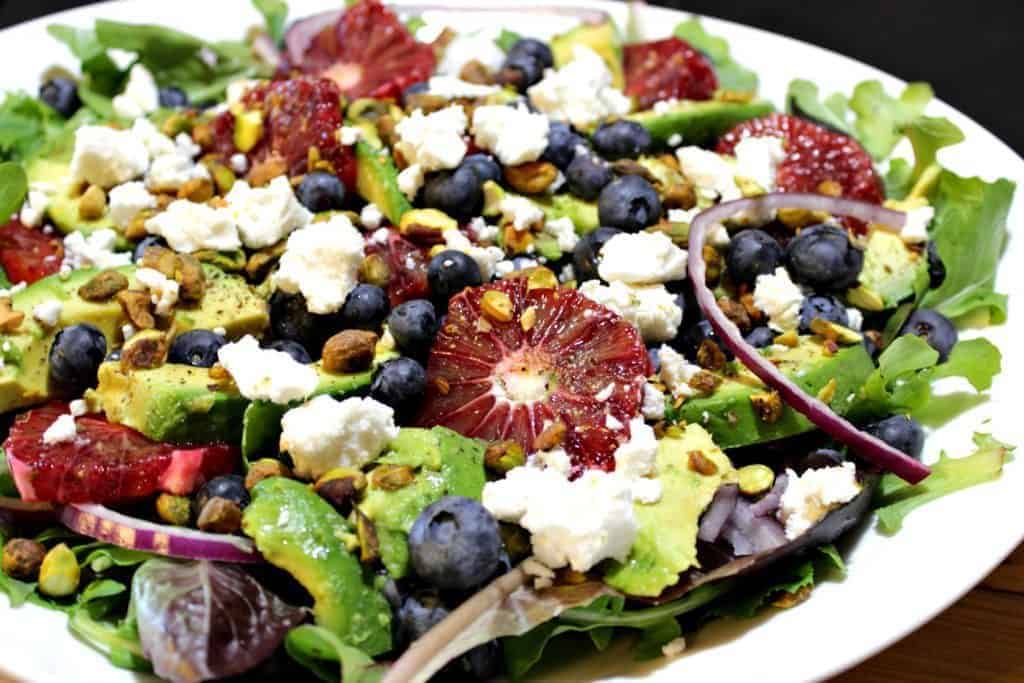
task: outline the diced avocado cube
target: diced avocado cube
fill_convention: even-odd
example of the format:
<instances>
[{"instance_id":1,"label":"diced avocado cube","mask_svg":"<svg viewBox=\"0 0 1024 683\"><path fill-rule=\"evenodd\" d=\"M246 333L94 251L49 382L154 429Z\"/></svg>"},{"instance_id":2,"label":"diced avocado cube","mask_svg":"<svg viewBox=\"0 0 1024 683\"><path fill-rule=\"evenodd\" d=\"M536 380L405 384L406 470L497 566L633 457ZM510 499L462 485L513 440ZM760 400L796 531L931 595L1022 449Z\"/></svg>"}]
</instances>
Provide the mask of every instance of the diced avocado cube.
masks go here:
<instances>
[{"instance_id":1,"label":"diced avocado cube","mask_svg":"<svg viewBox=\"0 0 1024 683\"><path fill-rule=\"evenodd\" d=\"M876 229L870 233L864 254L864 261L859 280L860 285L880 297L885 309L894 308L902 302L927 289L929 281L927 258L922 252L909 248L898 235L884 230Z\"/></svg>"}]
</instances>

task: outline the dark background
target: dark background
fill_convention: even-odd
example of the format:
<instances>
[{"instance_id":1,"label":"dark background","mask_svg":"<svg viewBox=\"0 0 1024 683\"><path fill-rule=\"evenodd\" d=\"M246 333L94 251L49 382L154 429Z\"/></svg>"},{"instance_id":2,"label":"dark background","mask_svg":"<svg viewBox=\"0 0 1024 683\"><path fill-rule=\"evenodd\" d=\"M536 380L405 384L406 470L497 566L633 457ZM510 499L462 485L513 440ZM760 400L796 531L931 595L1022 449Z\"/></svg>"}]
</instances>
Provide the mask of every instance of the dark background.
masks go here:
<instances>
[{"instance_id":1,"label":"dark background","mask_svg":"<svg viewBox=\"0 0 1024 683\"><path fill-rule=\"evenodd\" d=\"M906 80L923 80L931 83L940 97L986 126L1020 152L1024 152L1023 97L1021 42L1021 28L1024 23L1024 3L1007 0L983 0L972 2L909 0L872 0L852 3L833 0L744 0L656 0L652 3L737 21L804 40L869 63ZM84 0L0 0L0 27L59 10L86 4Z\"/></svg>"}]
</instances>

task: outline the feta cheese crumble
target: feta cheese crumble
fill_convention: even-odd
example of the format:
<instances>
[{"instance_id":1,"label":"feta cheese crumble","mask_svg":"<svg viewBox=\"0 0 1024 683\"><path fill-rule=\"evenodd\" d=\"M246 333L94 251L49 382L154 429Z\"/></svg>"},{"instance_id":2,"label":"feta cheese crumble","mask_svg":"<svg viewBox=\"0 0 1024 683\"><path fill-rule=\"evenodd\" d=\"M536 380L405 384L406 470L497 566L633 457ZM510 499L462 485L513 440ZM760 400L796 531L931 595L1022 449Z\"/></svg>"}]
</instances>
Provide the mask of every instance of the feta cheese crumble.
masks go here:
<instances>
[{"instance_id":1,"label":"feta cheese crumble","mask_svg":"<svg viewBox=\"0 0 1024 683\"><path fill-rule=\"evenodd\" d=\"M853 307L849 307L846 309L848 322L848 327L853 330L858 331L862 329L864 319L862 312L858 309Z\"/></svg>"},{"instance_id":2,"label":"feta cheese crumble","mask_svg":"<svg viewBox=\"0 0 1024 683\"><path fill-rule=\"evenodd\" d=\"M484 97L499 92L500 87L492 85L482 85L465 81L453 76L438 75L429 79L427 92L431 95L448 99L474 99Z\"/></svg>"},{"instance_id":3,"label":"feta cheese crumble","mask_svg":"<svg viewBox=\"0 0 1024 683\"><path fill-rule=\"evenodd\" d=\"M665 394L649 382L644 385L641 409L641 414L648 420L657 421L665 418Z\"/></svg>"},{"instance_id":4,"label":"feta cheese crumble","mask_svg":"<svg viewBox=\"0 0 1024 683\"><path fill-rule=\"evenodd\" d=\"M348 218L340 214L332 217L330 221L314 223L293 233L289 238L277 272L274 277L274 283L277 288L288 293L302 293L305 298L308 310L317 314L333 313L341 309L348 295L358 283L358 270L364 254L364 239Z\"/></svg>"},{"instance_id":5,"label":"feta cheese crumble","mask_svg":"<svg viewBox=\"0 0 1024 683\"><path fill-rule=\"evenodd\" d=\"M74 417L80 417L86 414L88 410L88 407L86 401L82 399L74 399L69 404L69 408L70 414Z\"/></svg>"},{"instance_id":6,"label":"feta cheese crumble","mask_svg":"<svg viewBox=\"0 0 1024 683\"><path fill-rule=\"evenodd\" d=\"M144 225L148 233L163 237L171 248L179 252L189 253L206 249L221 251L231 251L241 247L241 243L235 223L225 210L213 208L205 204L197 203L183 199L172 202L166 210L147 220Z\"/></svg>"},{"instance_id":7,"label":"feta cheese crumble","mask_svg":"<svg viewBox=\"0 0 1024 683\"><path fill-rule=\"evenodd\" d=\"M22 208L19 213L19 219L22 224L31 227L37 227L41 226L55 190L52 186L46 183L33 182L29 186L29 190Z\"/></svg>"},{"instance_id":8,"label":"feta cheese crumble","mask_svg":"<svg viewBox=\"0 0 1024 683\"><path fill-rule=\"evenodd\" d=\"M631 284L644 284L663 283L686 278L687 252L674 244L668 236L661 232L617 233L603 245L600 251L601 258L598 267L599 276L608 282L619 281Z\"/></svg>"},{"instance_id":9,"label":"feta cheese crumble","mask_svg":"<svg viewBox=\"0 0 1024 683\"><path fill-rule=\"evenodd\" d=\"M735 181L736 165L734 160L696 146L687 146L677 149L676 154L682 172L698 189L705 198L720 198L723 202L741 198L742 194Z\"/></svg>"},{"instance_id":10,"label":"feta cheese crumble","mask_svg":"<svg viewBox=\"0 0 1024 683\"><path fill-rule=\"evenodd\" d=\"M379 229L384 219L384 215L376 204L372 203L368 203L360 212L360 222L363 228L369 231L375 231Z\"/></svg>"},{"instance_id":11,"label":"feta cheese crumble","mask_svg":"<svg viewBox=\"0 0 1024 683\"><path fill-rule=\"evenodd\" d=\"M545 220L545 214L536 204L527 198L513 195L502 198L497 207L501 213L505 222L511 223L518 232L528 230L532 227L541 223Z\"/></svg>"},{"instance_id":12,"label":"feta cheese crumble","mask_svg":"<svg viewBox=\"0 0 1024 683\"><path fill-rule=\"evenodd\" d=\"M159 105L159 91L153 75L145 66L137 63L131 68L126 86L123 92L113 98L112 103L114 111L119 118L134 119L156 111Z\"/></svg>"},{"instance_id":13,"label":"feta cheese crumble","mask_svg":"<svg viewBox=\"0 0 1024 683\"><path fill-rule=\"evenodd\" d=\"M74 417L69 414L65 414L58 417L43 433L42 440L45 445L53 445L61 443L73 441L77 433L77 428Z\"/></svg>"},{"instance_id":14,"label":"feta cheese crumble","mask_svg":"<svg viewBox=\"0 0 1024 683\"><path fill-rule=\"evenodd\" d=\"M52 328L56 327L59 321L63 306L61 302L57 300L49 300L36 305L33 309L33 317L38 321L48 328Z\"/></svg>"},{"instance_id":15,"label":"feta cheese crumble","mask_svg":"<svg viewBox=\"0 0 1024 683\"><path fill-rule=\"evenodd\" d=\"M769 316L769 328L782 332L798 328L800 320L800 312L804 297L803 292L791 279L787 270L780 266L771 274L762 274L757 277L753 294L755 306Z\"/></svg>"},{"instance_id":16,"label":"feta cheese crumble","mask_svg":"<svg viewBox=\"0 0 1024 683\"><path fill-rule=\"evenodd\" d=\"M689 384L690 380L702 370L700 366L690 363L683 355L666 345L662 345L658 352L660 365L659 377L675 398L694 396L695 391Z\"/></svg>"},{"instance_id":17,"label":"feta cheese crumble","mask_svg":"<svg viewBox=\"0 0 1024 683\"><path fill-rule=\"evenodd\" d=\"M493 153L503 165L514 166L539 159L547 146L550 122L547 116L530 112L524 105L513 107L502 105L489 105L475 108L472 129L476 145Z\"/></svg>"},{"instance_id":18,"label":"feta cheese crumble","mask_svg":"<svg viewBox=\"0 0 1024 683\"><path fill-rule=\"evenodd\" d=\"M356 144L363 136L363 130L354 126L343 126L338 129L338 141L344 146L351 146Z\"/></svg>"},{"instance_id":19,"label":"feta cheese crumble","mask_svg":"<svg viewBox=\"0 0 1024 683\"><path fill-rule=\"evenodd\" d=\"M564 253L571 253L574 249L579 241L579 237L576 232L575 225L571 219L567 217L547 221L544 226L543 232L555 238L559 248Z\"/></svg>"},{"instance_id":20,"label":"feta cheese crumble","mask_svg":"<svg viewBox=\"0 0 1024 683\"><path fill-rule=\"evenodd\" d=\"M469 238L458 229L447 229L442 234L447 248L465 253L477 263L482 277L485 282L491 279L495 273L497 264L504 259L505 253L500 247L492 246L483 247L473 244Z\"/></svg>"},{"instance_id":21,"label":"feta cheese crumble","mask_svg":"<svg viewBox=\"0 0 1024 683\"><path fill-rule=\"evenodd\" d=\"M928 227L935 215L935 211L933 207L929 206L922 206L920 207L911 209L906 212L906 221L900 232L900 237L905 243L912 244L920 244L928 241Z\"/></svg>"},{"instance_id":22,"label":"feta cheese crumble","mask_svg":"<svg viewBox=\"0 0 1024 683\"><path fill-rule=\"evenodd\" d=\"M354 397L339 401L327 395L321 395L300 406L287 411L281 421L282 431L280 441L281 450L289 452L294 464L294 472L304 479L316 479L332 469L340 467L360 468L377 458L391 440L398 435L399 430L394 421L394 410L374 399Z\"/></svg>"},{"instance_id":23,"label":"feta cheese crumble","mask_svg":"<svg viewBox=\"0 0 1024 683\"><path fill-rule=\"evenodd\" d=\"M766 192L775 191L777 167L786 157L782 139L772 136L764 137L746 137L739 141L734 148L734 154L736 158L736 176L753 181Z\"/></svg>"},{"instance_id":24,"label":"feta cheese crumble","mask_svg":"<svg viewBox=\"0 0 1024 683\"><path fill-rule=\"evenodd\" d=\"M115 225L123 230L128 226L137 215L143 211L157 207L157 198L147 190L145 184L137 181L117 185L109 193L109 215L111 220Z\"/></svg>"},{"instance_id":25,"label":"feta cheese crumble","mask_svg":"<svg viewBox=\"0 0 1024 683\"><path fill-rule=\"evenodd\" d=\"M133 180L143 175L148 168L150 155L146 147L131 131L114 129L99 125L87 125L79 128L75 134L75 142L71 165L71 177L73 182L83 182L99 186L105 189Z\"/></svg>"},{"instance_id":26,"label":"feta cheese crumble","mask_svg":"<svg viewBox=\"0 0 1024 683\"><path fill-rule=\"evenodd\" d=\"M232 377L242 396L251 400L266 400L281 404L304 399L315 391L319 381L316 370L310 365L300 364L285 352L269 349L261 349L256 339L249 334L238 341L227 344L218 350L218 360Z\"/></svg>"},{"instance_id":27,"label":"feta cheese crumble","mask_svg":"<svg viewBox=\"0 0 1024 683\"><path fill-rule=\"evenodd\" d=\"M607 118L626 116L632 107L630 99L612 85L613 77L606 63L595 51L585 45L574 45L573 50L573 59L559 70L547 69L542 80L528 89L527 93L533 105L541 112L554 120L568 122L582 130Z\"/></svg>"},{"instance_id":28,"label":"feta cheese crumble","mask_svg":"<svg viewBox=\"0 0 1024 683\"><path fill-rule=\"evenodd\" d=\"M137 281L151 293L151 300L155 307L155 312L161 316L168 316L173 310L174 305L178 302L180 287L176 281L167 277L159 271L151 268L138 268L135 274Z\"/></svg>"},{"instance_id":29,"label":"feta cheese crumble","mask_svg":"<svg viewBox=\"0 0 1024 683\"><path fill-rule=\"evenodd\" d=\"M856 469L853 463L845 462L840 466L810 469L798 476L792 469L787 470L787 484L782 496L777 518L784 524L787 538L793 540L807 531L833 509L852 500L860 493L861 488L856 479Z\"/></svg>"},{"instance_id":30,"label":"feta cheese crumble","mask_svg":"<svg viewBox=\"0 0 1024 683\"><path fill-rule=\"evenodd\" d=\"M463 137L468 121L465 113L461 106L454 105L427 115L418 109L397 124L396 131L399 138L394 147L410 166L419 166L421 173L454 168L461 162L467 150L467 145Z\"/></svg>"},{"instance_id":31,"label":"feta cheese crumble","mask_svg":"<svg viewBox=\"0 0 1024 683\"><path fill-rule=\"evenodd\" d=\"M653 430L644 420L643 416L633 417L629 424L630 438L619 446L614 454L616 466L614 474L629 481L631 485L633 498L641 503L648 504L657 502L661 497L661 483L657 479L649 478L656 474L656 461L658 442Z\"/></svg>"},{"instance_id":32,"label":"feta cheese crumble","mask_svg":"<svg viewBox=\"0 0 1024 683\"><path fill-rule=\"evenodd\" d=\"M580 293L594 301L608 308L638 328L645 342L653 342L667 341L674 338L682 321L683 312L677 303L676 297L660 284L654 285L634 286L617 280L606 285L597 280L587 280L579 288Z\"/></svg>"},{"instance_id":33,"label":"feta cheese crumble","mask_svg":"<svg viewBox=\"0 0 1024 683\"><path fill-rule=\"evenodd\" d=\"M310 222L312 215L297 199L287 176L277 176L266 187L252 188L246 181L237 181L225 198L228 205L225 210L236 225L243 244L253 250L276 244L294 231L304 227Z\"/></svg>"},{"instance_id":34,"label":"feta cheese crumble","mask_svg":"<svg viewBox=\"0 0 1024 683\"><path fill-rule=\"evenodd\" d=\"M485 29L474 33L458 33L445 48L443 56L438 66L437 73L448 76L459 76L466 65L472 61L477 61L484 65L490 72L495 73L501 68L505 60L505 52L496 44L495 40L499 32L495 29ZM417 39L422 40L417 32Z\"/></svg>"},{"instance_id":35,"label":"feta cheese crumble","mask_svg":"<svg viewBox=\"0 0 1024 683\"><path fill-rule=\"evenodd\" d=\"M207 168L201 164L196 164L189 156L175 152L158 156L152 162L146 175L146 184L148 188L154 191L167 193L179 190L187 183L194 180L210 180L210 174Z\"/></svg>"},{"instance_id":36,"label":"feta cheese crumble","mask_svg":"<svg viewBox=\"0 0 1024 683\"><path fill-rule=\"evenodd\" d=\"M117 233L110 229L101 229L94 232L87 237L80 231L73 232L64 238L65 255L61 267L61 271L68 271L80 268L93 267L102 269L122 266L131 264L132 253L126 252L114 252L114 246L117 240Z\"/></svg>"}]
</instances>

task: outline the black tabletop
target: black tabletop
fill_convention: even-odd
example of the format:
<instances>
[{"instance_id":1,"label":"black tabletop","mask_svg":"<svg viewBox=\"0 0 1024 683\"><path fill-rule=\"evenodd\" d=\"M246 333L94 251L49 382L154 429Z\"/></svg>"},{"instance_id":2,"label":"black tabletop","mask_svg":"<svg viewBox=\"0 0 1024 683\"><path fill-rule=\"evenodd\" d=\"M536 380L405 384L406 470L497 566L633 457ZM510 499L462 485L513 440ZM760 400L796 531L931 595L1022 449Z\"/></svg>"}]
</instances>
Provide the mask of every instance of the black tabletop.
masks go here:
<instances>
[{"instance_id":1,"label":"black tabletop","mask_svg":"<svg viewBox=\"0 0 1024 683\"><path fill-rule=\"evenodd\" d=\"M971 3L928 0L862 0L858 2L796 2L792 0L656 0L651 2L745 23L810 42L869 63L906 80L923 80L932 83L938 95L997 134L1020 152L1024 152L1024 128L1019 110L1022 99L1017 69L1022 65L1019 49L1020 28L1024 20L1024 3L1007 0L982 0ZM85 0L0 0L0 27L60 10L86 4Z\"/></svg>"}]
</instances>

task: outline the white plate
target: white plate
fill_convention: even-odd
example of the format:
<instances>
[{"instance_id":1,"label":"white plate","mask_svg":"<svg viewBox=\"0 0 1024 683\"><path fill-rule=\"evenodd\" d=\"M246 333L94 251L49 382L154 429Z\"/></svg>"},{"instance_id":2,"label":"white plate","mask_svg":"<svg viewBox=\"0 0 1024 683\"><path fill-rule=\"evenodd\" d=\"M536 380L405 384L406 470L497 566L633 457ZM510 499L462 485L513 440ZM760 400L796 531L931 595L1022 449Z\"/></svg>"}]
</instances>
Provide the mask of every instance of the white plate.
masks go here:
<instances>
[{"instance_id":1,"label":"white plate","mask_svg":"<svg viewBox=\"0 0 1024 683\"><path fill-rule=\"evenodd\" d=\"M807 603L755 621L715 623L692 638L686 655L638 667L621 649L595 659L586 649L551 677L560 680L717 680L798 681L823 679L859 663L924 624L963 595L1000 563L1024 539L1024 467L1011 463L1000 481L962 492L916 511L896 538L884 538L870 529L854 544L849 555L850 572L845 582L820 585ZM99 4L38 20L0 32L0 44L8 66L0 80L2 88L36 89L40 72L55 62L76 66L64 49L44 31L53 20L85 27L97 18L165 24L211 39L238 38L259 19L247 0L175 0L171 2L125 1ZM1009 323L983 332L1004 350L1003 369L989 400L934 433L927 441L927 456L934 459L942 448L955 456L969 453L971 432L981 429L1013 444L1024 444L1024 421L1019 418L1019 386L1012 380L1024 381L1021 358L1012 352L1024 334L1024 272L1011 266L1024 261L1024 244L1012 239L997 281L1002 292L1011 292ZM857 82L877 78L893 93L904 83L864 64L798 41L732 23L709 19L704 22L709 32L727 38L738 61L759 71L762 93L781 106L787 84L794 76L814 80L827 92L849 92ZM0 606L0 631L3 641L3 670L34 681L115 682L137 680L132 674L115 669L68 633L64 616L31 606L17 610ZM961 174L980 175L990 180L1002 176L1024 184L1024 161L1007 146L970 119L941 102L932 103L929 114L950 117L966 134L967 142L940 155L944 165ZM687 14L650 7L643 12L642 26L648 39L665 37ZM293 18L339 5L339 1L291 0ZM553 4L575 4L606 9L625 27L625 3L560 0ZM1018 197L1010 216L1011 228L1024 221L1024 199ZM468 0L449 0L451 7L472 5ZM508 5L527 8L538 3L511 1Z\"/></svg>"}]
</instances>

